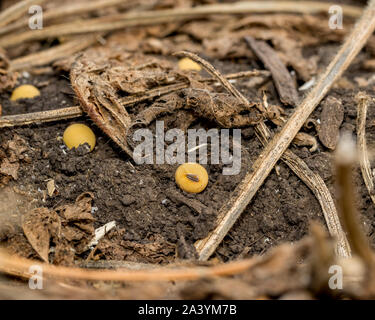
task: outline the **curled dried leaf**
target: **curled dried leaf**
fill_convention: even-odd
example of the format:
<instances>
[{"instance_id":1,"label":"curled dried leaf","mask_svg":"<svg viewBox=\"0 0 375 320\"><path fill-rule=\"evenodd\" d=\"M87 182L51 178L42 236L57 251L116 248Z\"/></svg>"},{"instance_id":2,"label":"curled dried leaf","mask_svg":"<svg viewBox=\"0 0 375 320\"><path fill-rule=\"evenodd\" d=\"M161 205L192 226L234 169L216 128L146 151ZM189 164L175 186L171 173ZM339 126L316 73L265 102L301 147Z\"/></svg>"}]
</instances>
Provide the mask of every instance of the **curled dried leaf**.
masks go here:
<instances>
[{"instance_id":1,"label":"curled dried leaf","mask_svg":"<svg viewBox=\"0 0 375 320\"><path fill-rule=\"evenodd\" d=\"M27 239L33 248L38 254L45 262L49 262L48 256L50 247L50 242L52 238L56 240L59 238L61 229L61 222L59 217L54 211L50 211L46 208L36 208L23 216L22 221L22 227L25 235Z\"/></svg>"},{"instance_id":2,"label":"curled dried leaf","mask_svg":"<svg viewBox=\"0 0 375 320\"><path fill-rule=\"evenodd\" d=\"M33 248L44 261L49 262L49 259L55 263L70 264L74 261L75 254L79 254L83 252L87 249L87 244L91 241L94 236L94 228L93 223L95 220L91 214L91 203L94 196L90 193L84 193L76 198L75 204L68 204L60 207L55 210L50 210L46 208L37 208L25 214L22 219L22 227L25 235L28 241ZM49 256L51 242L54 246L54 256Z\"/></svg>"},{"instance_id":3,"label":"curled dried leaf","mask_svg":"<svg viewBox=\"0 0 375 320\"><path fill-rule=\"evenodd\" d=\"M257 123L262 120L262 116L253 108L246 105L236 98L226 93L217 93L204 90L187 89L183 90L186 100L186 108L190 109L200 117L208 119L215 122L224 127L230 128L235 127L242 127L256 124Z\"/></svg>"},{"instance_id":4,"label":"curled dried leaf","mask_svg":"<svg viewBox=\"0 0 375 320\"><path fill-rule=\"evenodd\" d=\"M303 132L299 132L295 137L293 141L294 144L298 146L305 146L310 147L309 151L311 152L315 152L317 150L318 146L317 140L315 137Z\"/></svg>"},{"instance_id":5,"label":"curled dried leaf","mask_svg":"<svg viewBox=\"0 0 375 320\"><path fill-rule=\"evenodd\" d=\"M11 163L8 158L4 158L1 162L0 169L0 174L6 175L11 177L15 180L19 179L18 178L18 174L19 166L20 166L18 162Z\"/></svg>"},{"instance_id":6,"label":"curled dried leaf","mask_svg":"<svg viewBox=\"0 0 375 320\"><path fill-rule=\"evenodd\" d=\"M81 103L83 109L95 123L100 128L131 157L132 153L127 142L127 136L132 120L126 109L122 104L120 100L122 96L137 95L144 94L149 90L181 80L187 81L188 77L175 69L173 65L167 61L132 53L121 51L117 48L106 47L89 50L77 58L71 69L71 79L72 85Z\"/></svg>"},{"instance_id":7,"label":"curled dried leaf","mask_svg":"<svg viewBox=\"0 0 375 320\"><path fill-rule=\"evenodd\" d=\"M17 181L18 178L18 171L20 167L20 160L25 160L28 158L24 154L28 149L26 142L20 137L16 133L13 137L13 139L6 142L2 145L3 151L0 147L0 179L2 174L6 177L10 177ZM7 181L2 178L2 183L6 183Z\"/></svg>"}]
</instances>

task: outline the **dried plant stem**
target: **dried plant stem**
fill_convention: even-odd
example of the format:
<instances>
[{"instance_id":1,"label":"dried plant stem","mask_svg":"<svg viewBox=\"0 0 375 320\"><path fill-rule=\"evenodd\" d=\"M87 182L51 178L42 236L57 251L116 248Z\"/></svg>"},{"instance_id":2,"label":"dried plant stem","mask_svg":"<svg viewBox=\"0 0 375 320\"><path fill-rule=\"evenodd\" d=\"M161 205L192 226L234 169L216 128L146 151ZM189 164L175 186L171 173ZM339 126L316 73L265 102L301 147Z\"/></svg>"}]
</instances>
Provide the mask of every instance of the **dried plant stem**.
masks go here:
<instances>
[{"instance_id":1,"label":"dried plant stem","mask_svg":"<svg viewBox=\"0 0 375 320\"><path fill-rule=\"evenodd\" d=\"M206 70L224 86L233 96L237 98L243 102L247 105L250 106L250 105L247 99L230 84L228 80L224 77L210 64L206 61L195 54L190 52L185 51L182 51L174 53L175 56L179 56L188 57L202 65Z\"/></svg>"},{"instance_id":2,"label":"dried plant stem","mask_svg":"<svg viewBox=\"0 0 375 320\"><path fill-rule=\"evenodd\" d=\"M171 269L179 269L193 266L198 267L208 267L216 265L210 262L203 262L199 263L199 261L190 262L185 260L179 261L175 263L171 263L164 265L160 265L152 263L144 263L128 261L112 260L89 260L85 261L77 261L75 264L81 268L92 269L116 269L139 270L145 270L166 268Z\"/></svg>"},{"instance_id":3,"label":"dried plant stem","mask_svg":"<svg viewBox=\"0 0 375 320\"><path fill-rule=\"evenodd\" d=\"M0 128L6 127L10 127L19 126L37 123L41 123L61 120L79 117L83 115L83 112L79 106L74 106L76 107L71 107L58 109L49 111L36 112L32 113L0 117Z\"/></svg>"},{"instance_id":4,"label":"dried plant stem","mask_svg":"<svg viewBox=\"0 0 375 320\"><path fill-rule=\"evenodd\" d=\"M186 281L212 277L233 275L243 273L259 263L260 257L218 265L210 267L185 267L178 269L171 269L163 267L150 270L119 270L115 271L111 270L89 270L77 268L61 267L54 266L49 264L17 257L10 255L3 251L0 251L0 271L23 278L29 278L33 275L28 271L31 265L38 265L42 267L44 276L50 278L84 280L119 281L135 282L142 281Z\"/></svg>"},{"instance_id":5,"label":"dried plant stem","mask_svg":"<svg viewBox=\"0 0 375 320\"><path fill-rule=\"evenodd\" d=\"M348 241L339 219L335 204L330 192L320 175L313 172L302 159L289 150L286 150L281 158L294 172L311 190L319 201L330 235L337 240L336 248L335 249L337 256L345 258L351 257L351 249Z\"/></svg>"},{"instance_id":6,"label":"dried plant stem","mask_svg":"<svg viewBox=\"0 0 375 320\"><path fill-rule=\"evenodd\" d=\"M50 26L40 30L27 31L19 34L10 34L0 39L0 47L6 48L11 47L26 41L47 39L49 37L56 37L66 35L79 34L93 32L102 32L121 29L126 27L147 25L185 20L198 17L206 17L207 15L222 14L242 14L258 12L280 12L313 13L328 12L330 4L310 1L302 1L298 2L292 1L251 1L247 2L239 2L231 4L220 4L199 6L191 8L160 10L153 11L135 12L103 17L81 21ZM346 15L357 17L362 12L361 8L350 6L343 6Z\"/></svg>"},{"instance_id":7,"label":"dried plant stem","mask_svg":"<svg viewBox=\"0 0 375 320\"><path fill-rule=\"evenodd\" d=\"M37 5L41 4L47 0L24 0L18 2L12 6L0 13L0 28L15 20L21 16L26 12L28 11L29 7L33 5Z\"/></svg>"},{"instance_id":8,"label":"dried plant stem","mask_svg":"<svg viewBox=\"0 0 375 320\"><path fill-rule=\"evenodd\" d=\"M362 297L373 298L375 294L375 257L368 240L361 227L360 218L356 206L356 202L355 189L353 181L353 169L357 161L357 156L355 143L353 137L349 134L341 136L336 153L336 166L338 203L340 207L342 221L346 230L348 237L354 253L361 259L365 266L365 277L362 281ZM362 99L366 100L366 96L359 93L356 98L360 101Z\"/></svg>"},{"instance_id":9,"label":"dried plant stem","mask_svg":"<svg viewBox=\"0 0 375 320\"><path fill-rule=\"evenodd\" d=\"M116 269L139 270L148 270L158 268L158 265L150 263L140 263L128 261L124 261L104 260L97 260L99 261L87 260L89 261L85 261L77 263L75 264L81 268L92 269Z\"/></svg>"},{"instance_id":10,"label":"dried plant stem","mask_svg":"<svg viewBox=\"0 0 375 320\"><path fill-rule=\"evenodd\" d=\"M83 115L82 109L78 106L71 107L39 112L31 113L0 117L0 128L5 127L10 127L26 125L36 123L42 123L55 121L79 117ZM189 87L189 83L177 83L172 85L167 86L151 90L140 96L128 97L121 99L120 101L123 106L126 106L149 99L166 94ZM237 79L245 77L258 76L268 76L271 74L267 71L257 70L241 72L226 75L227 79ZM203 82L213 82L217 79L209 78L200 80Z\"/></svg>"},{"instance_id":11,"label":"dried plant stem","mask_svg":"<svg viewBox=\"0 0 375 320\"><path fill-rule=\"evenodd\" d=\"M182 83L177 83L162 87L150 90L140 96L132 96L120 99L121 104L125 106L140 102L149 99L159 96L174 92L185 88L189 88L190 84L186 82L180 82ZM270 72L261 70L253 70L251 71L247 71L241 72L225 75L225 79L231 80L248 77L259 76L264 76L266 77L270 76ZM206 78L198 81L209 83L215 82L218 79L214 78Z\"/></svg>"},{"instance_id":12,"label":"dried plant stem","mask_svg":"<svg viewBox=\"0 0 375 320\"><path fill-rule=\"evenodd\" d=\"M288 149L284 153L281 158L281 159L310 189L314 194L319 202L330 234L332 237L336 238L337 242L335 250L337 255L340 257L347 258L351 257L351 249L344 231L341 224L332 195L320 175L313 172L304 161ZM263 123L256 126L256 130L264 147L270 138L270 132L267 126Z\"/></svg>"},{"instance_id":13,"label":"dried plant stem","mask_svg":"<svg viewBox=\"0 0 375 320\"><path fill-rule=\"evenodd\" d=\"M372 100L370 96L363 92L359 92L356 96L356 100L358 105L357 116L357 141L359 152L360 167L365 184L368 190L370 197L375 205L375 199L374 176L372 172L369 159L365 133L366 133L366 128L365 130L366 122L367 110L369 105Z\"/></svg>"},{"instance_id":14,"label":"dried plant stem","mask_svg":"<svg viewBox=\"0 0 375 320\"><path fill-rule=\"evenodd\" d=\"M354 253L361 257L368 267L368 271L374 267L374 256L366 238L360 227L357 210L355 204L356 203L355 198L354 185L352 176L353 172L353 166L355 165L357 158L355 143L352 136L346 135L341 138L336 151L336 166L338 197L338 203L340 207L341 215L343 223L347 232L349 241L352 247Z\"/></svg>"},{"instance_id":15,"label":"dried plant stem","mask_svg":"<svg viewBox=\"0 0 375 320\"><path fill-rule=\"evenodd\" d=\"M35 53L19 58L12 60L9 65L9 71L14 71L32 69L32 68L47 65L53 62L63 58L67 57L88 47L95 43L98 39L98 35L91 35L87 36L79 36L67 42L43 51Z\"/></svg>"},{"instance_id":16,"label":"dried plant stem","mask_svg":"<svg viewBox=\"0 0 375 320\"><path fill-rule=\"evenodd\" d=\"M310 287L314 292L319 293L327 292L329 289L329 279L331 275L327 272L331 266L336 264L337 259L334 251L332 242L327 240L327 234L323 226L313 220L310 224L310 231L313 241L314 250L312 254L311 261L311 280Z\"/></svg>"},{"instance_id":17,"label":"dried plant stem","mask_svg":"<svg viewBox=\"0 0 375 320\"><path fill-rule=\"evenodd\" d=\"M207 260L215 250L219 243L222 241L238 218L245 209L277 162L281 157L300 129L306 121L311 113L327 93L331 86L342 74L347 68L364 45L375 29L375 0L371 0L367 8L349 36L337 54L315 86L296 109L295 111L285 124L280 132L273 137L253 165L252 169L245 177L235 191L235 196L220 210L219 217L219 224L209 237L197 243L197 249L200 255L200 260Z\"/></svg>"},{"instance_id":18,"label":"dried plant stem","mask_svg":"<svg viewBox=\"0 0 375 320\"><path fill-rule=\"evenodd\" d=\"M285 162L296 175L310 188L317 198L321 206L329 231L332 236L337 238L336 252L338 256L347 258L351 256L351 250L345 234L341 226L335 205L329 190L320 176L311 171L307 164L290 150L286 150L281 159ZM250 107L248 100L233 86L209 63L195 54L183 51L174 54L180 56L186 56L199 63L211 74L218 79L227 90L244 103ZM205 253L209 252L213 253L216 248L222 240L220 237L217 237L217 228L204 239L197 242L196 247L201 260L207 260L203 258ZM267 145L268 140L271 138L271 134L267 126L262 122L256 125L256 130L263 145ZM218 217L218 226L225 219L228 209L226 205L220 211ZM221 225L220 228L229 230L232 225L229 225L233 222L230 218L224 221L228 225Z\"/></svg>"},{"instance_id":19,"label":"dried plant stem","mask_svg":"<svg viewBox=\"0 0 375 320\"><path fill-rule=\"evenodd\" d=\"M71 16L87 13L94 11L121 4L125 4L123 0L98 0L96 1L89 1L81 2L60 6L47 11L43 15L43 23L46 23L48 21L59 18L65 18ZM11 32L20 28L28 25L28 19L23 19L8 25L0 30L0 35ZM33 5L34 3L37 1L33 1Z\"/></svg>"}]
</instances>

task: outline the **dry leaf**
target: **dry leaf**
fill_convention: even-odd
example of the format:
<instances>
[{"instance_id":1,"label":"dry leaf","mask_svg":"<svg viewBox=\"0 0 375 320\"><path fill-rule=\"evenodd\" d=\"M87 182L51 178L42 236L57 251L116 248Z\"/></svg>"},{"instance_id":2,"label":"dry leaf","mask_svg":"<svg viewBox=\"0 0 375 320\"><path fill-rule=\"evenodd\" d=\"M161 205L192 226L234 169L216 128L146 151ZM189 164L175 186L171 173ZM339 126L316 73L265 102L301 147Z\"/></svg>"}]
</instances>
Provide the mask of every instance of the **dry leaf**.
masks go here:
<instances>
[{"instance_id":1,"label":"dry leaf","mask_svg":"<svg viewBox=\"0 0 375 320\"><path fill-rule=\"evenodd\" d=\"M93 239L95 231L93 224L95 220L91 213L91 203L94 197L91 193L86 192L77 197L75 204L71 205L65 205L57 208L56 212L60 215L62 223L62 232L63 238L68 242L64 246L69 245L75 252L79 253L83 252L87 248L87 244Z\"/></svg>"},{"instance_id":2,"label":"dry leaf","mask_svg":"<svg viewBox=\"0 0 375 320\"><path fill-rule=\"evenodd\" d=\"M18 174L19 166L20 166L18 162L11 163L7 158L4 158L1 163L0 168L0 174L11 176L14 180L17 180L18 178Z\"/></svg>"},{"instance_id":3,"label":"dry leaf","mask_svg":"<svg viewBox=\"0 0 375 320\"><path fill-rule=\"evenodd\" d=\"M61 222L59 217L54 211L50 211L46 208L37 208L24 215L22 219L22 227L25 235L27 239L33 248L45 262L49 262L48 258L50 243L51 238L58 238L60 234Z\"/></svg>"},{"instance_id":4,"label":"dry leaf","mask_svg":"<svg viewBox=\"0 0 375 320\"><path fill-rule=\"evenodd\" d=\"M245 39L251 48L258 57L265 65L271 72L276 88L280 96L281 102L288 105L295 106L298 104L299 98L295 82L294 81L289 72L285 66L281 61L276 53L266 42L262 41L257 41L250 37L246 37Z\"/></svg>"},{"instance_id":5,"label":"dry leaf","mask_svg":"<svg viewBox=\"0 0 375 320\"><path fill-rule=\"evenodd\" d=\"M344 112L341 101L332 96L328 96L323 102L322 105L322 111L320 119L321 121L318 132L319 138L323 145L332 150L335 149L338 142L339 136L339 130L342 123L344 119Z\"/></svg>"},{"instance_id":6,"label":"dry leaf","mask_svg":"<svg viewBox=\"0 0 375 320\"><path fill-rule=\"evenodd\" d=\"M19 161L25 158L24 154L28 149L26 142L20 137L16 134L14 134L13 139L3 144L3 152L0 148L0 178L2 174L6 178L11 176L14 180L18 180L18 172L20 165ZM8 179L4 179L4 177L1 179L2 183L6 183Z\"/></svg>"},{"instance_id":7,"label":"dry leaf","mask_svg":"<svg viewBox=\"0 0 375 320\"><path fill-rule=\"evenodd\" d=\"M22 218L22 227L25 235L28 241L33 248L44 261L48 262L50 248L50 244L53 243L55 247L55 251L52 262L68 265L73 263L75 255L87 250L87 244L91 241L94 236L94 228L93 223L95 220L91 214L91 202L94 196L90 193L82 193L76 200L74 204L65 205L60 207L55 210L50 210L46 208L37 208L25 214Z\"/></svg>"},{"instance_id":8,"label":"dry leaf","mask_svg":"<svg viewBox=\"0 0 375 320\"><path fill-rule=\"evenodd\" d=\"M139 94L156 87L173 83L177 80L183 78L182 74L174 71L170 63L152 58L147 58L142 55L137 55L117 49L105 48L88 51L74 63L71 72L71 79L72 85L82 105L83 109L98 126L131 157L132 153L128 146L126 137L131 123L131 119L124 106L121 105L120 98L120 92L128 94Z\"/></svg>"},{"instance_id":9,"label":"dry leaf","mask_svg":"<svg viewBox=\"0 0 375 320\"><path fill-rule=\"evenodd\" d=\"M303 132L299 132L295 137L293 140L293 143L298 146L305 146L310 147L309 151L311 152L315 152L317 150L318 146L317 140L315 137Z\"/></svg>"}]
</instances>

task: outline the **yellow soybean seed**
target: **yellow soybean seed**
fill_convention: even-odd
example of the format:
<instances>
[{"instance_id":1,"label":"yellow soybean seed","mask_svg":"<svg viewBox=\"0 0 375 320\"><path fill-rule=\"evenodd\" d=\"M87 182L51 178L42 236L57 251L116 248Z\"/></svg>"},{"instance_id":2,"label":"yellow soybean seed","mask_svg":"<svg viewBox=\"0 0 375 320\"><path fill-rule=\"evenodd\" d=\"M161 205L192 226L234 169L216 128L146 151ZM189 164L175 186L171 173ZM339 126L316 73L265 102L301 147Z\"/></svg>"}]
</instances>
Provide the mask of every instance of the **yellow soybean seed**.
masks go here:
<instances>
[{"instance_id":1,"label":"yellow soybean seed","mask_svg":"<svg viewBox=\"0 0 375 320\"><path fill-rule=\"evenodd\" d=\"M178 63L178 66L180 70L192 70L199 71L201 70L201 66L200 65L189 58L185 57L185 58L180 59Z\"/></svg>"},{"instance_id":2,"label":"yellow soybean seed","mask_svg":"<svg viewBox=\"0 0 375 320\"><path fill-rule=\"evenodd\" d=\"M95 135L91 129L87 126L83 124L76 123L69 126L68 126L64 132L63 136L63 140L66 146L70 149L74 147L75 148L76 148L80 145L86 143L90 146L90 150L91 152L94 148L96 143L96 139Z\"/></svg>"},{"instance_id":3,"label":"yellow soybean seed","mask_svg":"<svg viewBox=\"0 0 375 320\"><path fill-rule=\"evenodd\" d=\"M183 190L190 193L199 193L203 191L206 187L208 183L208 175L206 169L202 166L196 163L186 163L179 166L176 171L175 175L175 179L178 186Z\"/></svg>"},{"instance_id":4,"label":"yellow soybean seed","mask_svg":"<svg viewBox=\"0 0 375 320\"><path fill-rule=\"evenodd\" d=\"M29 85L25 84L27 85L22 85L18 87L13 91L11 96L10 99L11 101L15 101L19 99L29 98L33 98L37 96L40 96L40 92L37 88L32 85Z\"/></svg>"}]
</instances>

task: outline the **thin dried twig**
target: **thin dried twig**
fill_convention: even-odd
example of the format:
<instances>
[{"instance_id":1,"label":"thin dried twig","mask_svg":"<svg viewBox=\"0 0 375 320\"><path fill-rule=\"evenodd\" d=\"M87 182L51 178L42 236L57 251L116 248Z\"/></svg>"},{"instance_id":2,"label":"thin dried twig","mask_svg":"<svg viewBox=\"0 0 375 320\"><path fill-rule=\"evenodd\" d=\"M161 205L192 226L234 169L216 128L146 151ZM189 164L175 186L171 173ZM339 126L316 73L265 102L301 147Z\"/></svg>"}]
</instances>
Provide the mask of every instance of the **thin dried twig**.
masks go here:
<instances>
[{"instance_id":1,"label":"thin dried twig","mask_svg":"<svg viewBox=\"0 0 375 320\"><path fill-rule=\"evenodd\" d=\"M87 13L97 10L99 10L120 4L124 5L124 0L100 0L94 1L90 0L92 1L88 1L69 4L64 4L63 6L57 7L47 11L43 15L43 23L54 19L61 18L65 18L71 16ZM20 28L28 25L28 18L20 20L8 25L0 30L0 35L11 32ZM33 5L34 3L37 1L33 1Z\"/></svg>"},{"instance_id":2,"label":"thin dried twig","mask_svg":"<svg viewBox=\"0 0 375 320\"><path fill-rule=\"evenodd\" d=\"M44 276L51 278L85 280L118 281L136 282L139 281L183 281L220 276L225 276L239 274L248 270L259 262L262 257L257 257L250 259L222 264L210 267L186 267L179 269L171 269L163 267L150 270L120 270L116 271L108 270L89 270L77 268L61 267L54 266L49 264L18 257L12 256L3 251L0 251L0 271L23 278L29 278L33 275L29 271L31 265L38 265L42 267Z\"/></svg>"},{"instance_id":3,"label":"thin dried twig","mask_svg":"<svg viewBox=\"0 0 375 320\"><path fill-rule=\"evenodd\" d=\"M194 262L186 260L177 261L177 262L164 265L160 265L152 263L145 263L128 261L112 260L88 260L84 261L77 261L75 264L81 268L94 269L119 269L136 270L140 270L161 269L159 268L179 269L192 266L205 267L216 265L215 263L194 261Z\"/></svg>"},{"instance_id":4,"label":"thin dried twig","mask_svg":"<svg viewBox=\"0 0 375 320\"><path fill-rule=\"evenodd\" d=\"M355 198L353 178L352 177L353 167L356 163L357 157L354 138L349 134L347 134L341 137L336 153L336 165L338 197L338 201L340 208L342 220L347 232L349 240L355 254L356 254L365 262L368 267L368 270L373 269L375 261L373 253L363 232L360 227L357 210L355 204Z\"/></svg>"},{"instance_id":5,"label":"thin dried twig","mask_svg":"<svg viewBox=\"0 0 375 320\"><path fill-rule=\"evenodd\" d=\"M351 257L351 249L344 231L341 224L334 201L330 192L320 175L315 173L309 168L305 162L290 150L289 149L284 152L281 159L310 189L313 192L320 204L330 235L337 240L335 251L339 257L347 258ZM270 137L269 129L263 124L256 126L256 130L262 138L261 140L264 146L265 146Z\"/></svg>"},{"instance_id":6,"label":"thin dried twig","mask_svg":"<svg viewBox=\"0 0 375 320\"><path fill-rule=\"evenodd\" d=\"M96 260L98 261L90 260L86 260L88 261L78 262L75 264L81 268L92 269L116 269L139 270L148 270L158 268L158 265L150 263L141 263L129 261L104 260Z\"/></svg>"},{"instance_id":7,"label":"thin dried twig","mask_svg":"<svg viewBox=\"0 0 375 320\"><path fill-rule=\"evenodd\" d=\"M0 39L0 46L4 48L8 48L27 41L45 39L49 37L56 37L66 35L79 34L93 32L102 32L121 29L126 27L147 25L187 20L193 18L210 15L219 14L242 14L258 12L280 12L313 13L328 12L330 4L310 1L301 1L297 2L293 1L253 1L249 2L239 2L231 4L219 4L199 6L191 8L173 9L130 13L120 14L81 21L50 26L40 30L27 31L19 34L10 34ZM359 8L351 6L342 6L346 15L355 17L359 16L362 10Z\"/></svg>"},{"instance_id":8,"label":"thin dried twig","mask_svg":"<svg viewBox=\"0 0 375 320\"><path fill-rule=\"evenodd\" d=\"M351 249L344 231L341 224L333 198L328 188L319 174L315 173L308 167L306 163L289 149L284 152L281 159L310 189L313 192L320 204L330 235L337 240L335 251L339 257L347 258L351 257ZM270 138L270 132L267 126L262 123L256 126L256 130L261 138L261 142L265 146Z\"/></svg>"},{"instance_id":9,"label":"thin dried twig","mask_svg":"<svg viewBox=\"0 0 375 320\"><path fill-rule=\"evenodd\" d=\"M63 58L67 57L87 48L96 42L99 36L100 35L91 35L87 36L80 36L59 45L40 52L35 53L22 57L12 60L9 64L9 71L15 71L22 70L31 69L35 67L43 66Z\"/></svg>"},{"instance_id":10,"label":"thin dried twig","mask_svg":"<svg viewBox=\"0 0 375 320\"><path fill-rule=\"evenodd\" d=\"M320 175L313 172L302 159L289 150L286 150L281 158L294 172L310 189L314 194L319 202L330 234L332 237L336 238L337 242L335 249L337 256L345 258L351 257L351 249L338 215L334 201L330 192Z\"/></svg>"},{"instance_id":11,"label":"thin dried twig","mask_svg":"<svg viewBox=\"0 0 375 320\"><path fill-rule=\"evenodd\" d=\"M328 189L321 177L310 170L306 163L291 151L287 149L281 158L294 172L313 192L317 198L321 206L329 231L332 236L337 238L336 252L338 256L347 258L351 256L351 250L344 232L343 232L334 202ZM186 56L199 63L211 74L218 79L227 90L244 103L250 107L248 100L217 71L213 66L203 59L192 53L183 51L174 54L180 56ZM205 260L202 255L206 252L213 252L223 239L217 238L216 229L204 239L197 242L196 247L201 260ZM271 133L265 124L262 122L256 125L256 130L263 145L266 145L271 136ZM221 220L225 218L226 213L228 209L226 205L220 210L218 217L218 224L220 225ZM221 227L231 229L230 225ZM231 220L226 220L227 224L231 223Z\"/></svg>"},{"instance_id":12,"label":"thin dried twig","mask_svg":"<svg viewBox=\"0 0 375 320\"><path fill-rule=\"evenodd\" d=\"M74 118L82 116L83 114L81 107L77 106L64 108L46 111L31 113L0 117L0 128L5 127L10 127L26 125L36 123L42 123L55 121ZM151 90L141 96L127 97L119 100L123 106L133 105L132 104L163 95L189 87L189 83L178 83L171 85ZM245 77L258 76L268 76L271 74L267 71L257 70L241 72L226 75L226 79L237 79ZM209 78L200 80L203 82L213 82L217 79Z\"/></svg>"},{"instance_id":13,"label":"thin dried twig","mask_svg":"<svg viewBox=\"0 0 375 320\"><path fill-rule=\"evenodd\" d=\"M0 13L0 28L15 20L24 14L28 10L30 6L34 5L38 5L46 1L47 0L24 0L19 2L18 2L12 6Z\"/></svg>"},{"instance_id":14,"label":"thin dried twig","mask_svg":"<svg viewBox=\"0 0 375 320\"><path fill-rule=\"evenodd\" d=\"M355 142L351 134L347 134L342 136L339 142L336 153L336 166L338 203L340 207L342 221L345 227L349 241L353 249L353 253L360 258L365 267L364 277L360 278L362 283L362 297L369 298L373 298L375 294L375 256L370 246L369 241L361 227L360 218L355 203L356 198L354 190L353 173L353 169L356 165L357 161L357 156ZM362 93L358 93L357 98L361 104L362 99L366 100L366 95ZM362 101L365 105L367 103Z\"/></svg>"},{"instance_id":15,"label":"thin dried twig","mask_svg":"<svg viewBox=\"0 0 375 320\"><path fill-rule=\"evenodd\" d=\"M375 29L375 0L371 0L360 19L347 39L335 57L317 83L297 108L278 134L267 145L253 165L252 169L245 177L235 191L235 197L231 199L225 207L220 210L219 219L219 223L215 230L211 233L209 239L205 239L198 244L198 249L200 253L200 260L207 260L211 255L252 199L264 181L310 115L315 108L327 93L333 84L342 74L347 68L364 45Z\"/></svg>"},{"instance_id":16,"label":"thin dried twig","mask_svg":"<svg viewBox=\"0 0 375 320\"><path fill-rule=\"evenodd\" d=\"M73 107L63 108L54 110L38 112L17 115L7 116L0 117L0 128L6 127L10 127L19 126L38 123L50 122L55 121L62 120L79 117L83 115L82 109L78 105Z\"/></svg>"},{"instance_id":17,"label":"thin dried twig","mask_svg":"<svg viewBox=\"0 0 375 320\"><path fill-rule=\"evenodd\" d=\"M191 85L187 82L180 82L182 83L177 83L169 85L159 88L152 89L145 93L140 96L133 96L127 97L120 99L122 105L126 106L156 97L177 91L188 87ZM267 77L271 75L268 71L258 70L253 70L251 71L247 71L229 74L225 75L225 79L230 80L238 79L247 77L258 76L262 76ZM206 78L198 81L209 83L215 82L218 79L214 78Z\"/></svg>"},{"instance_id":18,"label":"thin dried twig","mask_svg":"<svg viewBox=\"0 0 375 320\"><path fill-rule=\"evenodd\" d=\"M375 205L375 199L374 176L372 172L369 159L365 133L366 133L366 128L365 130L366 122L367 110L369 105L372 100L370 96L363 92L359 92L356 96L356 100L358 105L357 116L357 141L359 152L359 157L361 170L364 181L367 188L370 196Z\"/></svg>"}]
</instances>

